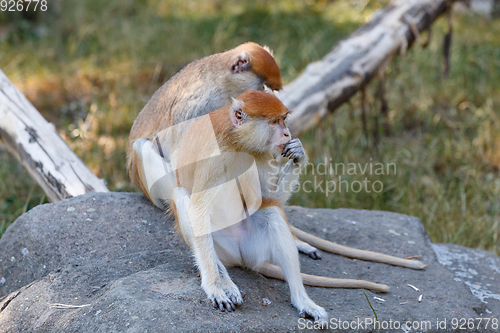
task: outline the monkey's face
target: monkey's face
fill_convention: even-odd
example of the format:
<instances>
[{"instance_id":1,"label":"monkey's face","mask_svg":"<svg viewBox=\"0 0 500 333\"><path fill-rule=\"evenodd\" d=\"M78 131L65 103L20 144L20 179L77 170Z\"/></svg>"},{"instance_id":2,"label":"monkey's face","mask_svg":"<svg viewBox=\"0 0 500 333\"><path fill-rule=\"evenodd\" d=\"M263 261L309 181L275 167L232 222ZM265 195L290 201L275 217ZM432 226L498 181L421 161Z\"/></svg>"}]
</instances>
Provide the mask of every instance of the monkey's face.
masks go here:
<instances>
[{"instance_id":1,"label":"monkey's face","mask_svg":"<svg viewBox=\"0 0 500 333\"><path fill-rule=\"evenodd\" d=\"M234 100L229 110L231 123L233 127L232 132L238 137L233 141L243 150L250 153L266 153L270 152L274 155L281 153L285 146L291 139L290 131L285 123L285 119L290 112L274 94L258 91L247 91Z\"/></svg>"},{"instance_id":2,"label":"monkey's face","mask_svg":"<svg viewBox=\"0 0 500 333\"><path fill-rule=\"evenodd\" d=\"M262 153L269 152L275 156L279 154L283 151L284 147L291 139L290 132L285 123L285 115L269 119L264 117L253 117L241 112L235 112L234 118L236 119L233 123L235 127L235 134L237 134L240 149L250 153Z\"/></svg>"},{"instance_id":3,"label":"monkey's face","mask_svg":"<svg viewBox=\"0 0 500 333\"><path fill-rule=\"evenodd\" d=\"M268 121L268 125L270 129L270 137L269 135L270 140L269 145L273 153L280 153L283 151L284 147L291 139L290 132L285 122L288 113L285 114L274 118L272 118Z\"/></svg>"}]
</instances>

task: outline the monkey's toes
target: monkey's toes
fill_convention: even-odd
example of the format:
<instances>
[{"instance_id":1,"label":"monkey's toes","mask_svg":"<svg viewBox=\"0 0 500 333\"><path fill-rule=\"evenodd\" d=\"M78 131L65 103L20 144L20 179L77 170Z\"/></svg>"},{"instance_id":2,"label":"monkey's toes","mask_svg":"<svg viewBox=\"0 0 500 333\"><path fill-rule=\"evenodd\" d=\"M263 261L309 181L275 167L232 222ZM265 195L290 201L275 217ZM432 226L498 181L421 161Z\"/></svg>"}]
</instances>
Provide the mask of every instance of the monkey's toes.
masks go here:
<instances>
[{"instance_id":1,"label":"monkey's toes","mask_svg":"<svg viewBox=\"0 0 500 333\"><path fill-rule=\"evenodd\" d=\"M235 286L235 288L229 288L225 289L225 293L228 298L236 305L241 305L243 302L241 291Z\"/></svg>"},{"instance_id":2,"label":"monkey's toes","mask_svg":"<svg viewBox=\"0 0 500 333\"><path fill-rule=\"evenodd\" d=\"M228 300L220 300L216 298L213 298L212 300L212 304L214 308L218 309L223 312L226 311L231 312L235 310L235 306L232 301Z\"/></svg>"},{"instance_id":3,"label":"monkey's toes","mask_svg":"<svg viewBox=\"0 0 500 333\"><path fill-rule=\"evenodd\" d=\"M317 322L321 323L322 327L324 328L328 323L328 317L326 311L322 308L318 306L318 307L308 309L304 309L300 311L299 312L299 316L302 318L310 318Z\"/></svg>"},{"instance_id":4,"label":"monkey's toes","mask_svg":"<svg viewBox=\"0 0 500 333\"><path fill-rule=\"evenodd\" d=\"M319 251L315 250L317 251L315 251L308 253L308 256L313 259L316 260L321 260L322 258L322 257Z\"/></svg>"},{"instance_id":5,"label":"monkey's toes","mask_svg":"<svg viewBox=\"0 0 500 333\"><path fill-rule=\"evenodd\" d=\"M229 297L232 302L237 305L241 305L243 302L242 297L237 295L230 295Z\"/></svg>"},{"instance_id":6,"label":"monkey's toes","mask_svg":"<svg viewBox=\"0 0 500 333\"><path fill-rule=\"evenodd\" d=\"M299 248L299 252L305 254L311 258L315 260L319 260L322 259L322 256L320 251L316 248L307 244L302 244Z\"/></svg>"}]
</instances>

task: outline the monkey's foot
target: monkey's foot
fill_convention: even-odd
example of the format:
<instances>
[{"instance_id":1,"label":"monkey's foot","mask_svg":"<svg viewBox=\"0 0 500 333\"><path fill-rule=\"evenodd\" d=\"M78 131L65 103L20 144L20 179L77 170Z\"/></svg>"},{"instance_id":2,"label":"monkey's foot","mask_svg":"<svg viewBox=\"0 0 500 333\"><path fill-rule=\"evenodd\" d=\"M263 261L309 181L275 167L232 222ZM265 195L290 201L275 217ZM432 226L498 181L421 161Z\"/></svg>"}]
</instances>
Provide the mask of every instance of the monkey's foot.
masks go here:
<instances>
[{"instance_id":1,"label":"monkey's foot","mask_svg":"<svg viewBox=\"0 0 500 333\"><path fill-rule=\"evenodd\" d=\"M315 260L318 260L322 258L320 251L316 248L304 242L297 243L298 242L296 242L298 250L299 250L299 252L303 253Z\"/></svg>"},{"instance_id":2,"label":"monkey's foot","mask_svg":"<svg viewBox=\"0 0 500 333\"><path fill-rule=\"evenodd\" d=\"M231 312L235 310L235 305L230 299L224 292L222 289L219 292L211 294L208 298L211 300L213 307L217 309L217 308L224 312L225 311Z\"/></svg>"},{"instance_id":3,"label":"monkey's foot","mask_svg":"<svg viewBox=\"0 0 500 333\"><path fill-rule=\"evenodd\" d=\"M305 318L309 317L313 319L315 320L313 321L319 322L323 324L327 324L328 322L328 316L326 311L321 307L315 304L311 301L308 301L313 304L309 304L305 305L302 309L299 309L299 316L303 318Z\"/></svg>"},{"instance_id":4,"label":"monkey's foot","mask_svg":"<svg viewBox=\"0 0 500 333\"><path fill-rule=\"evenodd\" d=\"M208 298L210 299L214 308L217 308L222 311L226 311L231 312L235 310L236 305L242 305L243 301L241 293L233 282L233 286L226 284L222 286L212 286L210 292L207 291Z\"/></svg>"},{"instance_id":5,"label":"monkey's foot","mask_svg":"<svg viewBox=\"0 0 500 333\"><path fill-rule=\"evenodd\" d=\"M238 287L230 280L228 284L223 285L222 288L224 291L227 297L236 305L240 305L243 303L243 299L240 291Z\"/></svg>"},{"instance_id":6,"label":"monkey's foot","mask_svg":"<svg viewBox=\"0 0 500 333\"><path fill-rule=\"evenodd\" d=\"M323 258L322 257L321 254L319 250L315 249L315 250L308 252L302 252L307 255L311 258L315 260L319 260Z\"/></svg>"}]
</instances>

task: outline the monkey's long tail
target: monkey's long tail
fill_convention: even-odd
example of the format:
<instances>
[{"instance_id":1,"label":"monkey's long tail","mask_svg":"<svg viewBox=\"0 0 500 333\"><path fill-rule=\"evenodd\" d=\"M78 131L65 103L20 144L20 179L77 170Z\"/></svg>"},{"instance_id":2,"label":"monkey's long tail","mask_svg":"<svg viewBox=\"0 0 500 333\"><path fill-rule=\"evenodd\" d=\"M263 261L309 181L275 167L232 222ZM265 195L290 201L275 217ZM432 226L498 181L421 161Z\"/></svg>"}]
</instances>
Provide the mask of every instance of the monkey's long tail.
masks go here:
<instances>
[{"instance_id":1,"label":"monkey's long tail","mask_svg":"<svg viewBox=\"0 0 500 333\"><path fill-rule=\"evenodd\" d=\"M365 289L378 291L386 294L389 290L389 286L362 280L346 279L339 279L312 275L301 273L303 284L306 285L319 287L338 288ZM278 279L285 281L284 276L280 267L266 263L260 268L259 273L267 277Z\"/></svg>"},{"instance_id":2,"label":"monkey's long tail","mask_svg":"<svg viewBox=\"0 0 500 333\"><path fill-rule=\"evenodd\" d=\"M337 254L347 257L352 258L383 263L403 267L420 270L426 267L427 265L420 261L416 260L409 260L371 251L361 250L348 247L331 242L310 234L290 225L291 231L301 240L308 243L313 246L330 253Z\"/></svg>"}]
</instances>

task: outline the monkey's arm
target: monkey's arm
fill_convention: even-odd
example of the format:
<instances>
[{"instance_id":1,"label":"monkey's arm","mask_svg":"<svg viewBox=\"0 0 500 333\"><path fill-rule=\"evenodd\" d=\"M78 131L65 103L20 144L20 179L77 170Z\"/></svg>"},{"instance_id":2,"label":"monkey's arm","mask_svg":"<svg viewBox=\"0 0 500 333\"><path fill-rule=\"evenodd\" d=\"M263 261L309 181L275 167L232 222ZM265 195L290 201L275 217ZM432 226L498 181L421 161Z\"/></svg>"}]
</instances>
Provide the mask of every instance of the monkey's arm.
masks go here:
<instances>
[{"instance_id":1,"label":"monkey's arm","mask_svg":"<svg viewBox=\"0 0 500 333\"><path fill-rule=\"evenodd\" d=\"M299 174L308 163L306 154L299 139L293 137L286 145L282 152L282 156L290 158L290 159L281 169L278 178L278 180L275 191L277 200L284 206L298 184Z\"/></svg>"}]
</instances>

